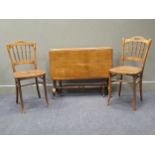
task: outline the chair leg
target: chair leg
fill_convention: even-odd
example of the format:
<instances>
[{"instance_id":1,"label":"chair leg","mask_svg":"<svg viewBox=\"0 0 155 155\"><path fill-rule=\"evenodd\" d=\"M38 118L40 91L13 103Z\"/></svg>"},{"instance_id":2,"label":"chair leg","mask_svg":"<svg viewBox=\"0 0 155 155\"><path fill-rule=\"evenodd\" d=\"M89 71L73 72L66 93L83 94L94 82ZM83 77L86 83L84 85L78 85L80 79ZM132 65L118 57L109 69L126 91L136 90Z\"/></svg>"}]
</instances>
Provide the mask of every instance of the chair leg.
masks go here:
<instances>
[{"instance_id":1,"label":"chair leg","mask_svg":"<svg viewBox=\"0 0 155 155\"><path fill-rule=\"evenodd\" d=\"M140 76L140 81L139 85L140 91L140 100L142 101L143 100L143 96L142 85L142 76Z\"/></svg>"},{"instance_id":2,"label":"chair leg","mask_svg":"<svg viewBox=\"0 0 155 155\"><path fill-rule=\"evenodd\" d=\"M21 107L21 111L23 114L24 110L24 105L22 93L21 84L19 78L17 81L18 85L18 89L20 98L21 103L20 101Z\"/></svg>"},{"instance_id":3,"label":"chair leg","mask_svg":"<svg viewBox=\"0 0 155 155\"><path fill-rule=\"evenodd\" d=\"M137 77L133 76L133 96L132 107L133 111L136 111L136 78Z\"/></svg>"},{"instance_id":4,"label":"chair leg","mask_svg":"<svg viewBox=\"0 0 155 155\"><path fill-rule=\"evenodd\" d=\"M18 104L18 85L17 81L15 81L16 87L16 104Z\"/></svg>"},{"instance_id":5,"label":"chair leg","mask_svg":"<svg viewBox=\"0 0 155 155\"><path fill-rule=\"evenodd\" d=\"M41 99L41 97L39 89L38 78L37 77L35 78L36 86L39 99L40 97Z\"/></svg>"},{"instance_id":6,"label":"chair leg","mask_svg":"<svg viewBox=\"0 0 155 155\"><path fill-rule=\"evenodd\" d=\"M48 100L47 90L46 83L46 75L44 75L43 78L43 84L44 88L45 98L47 105L49 105Z\"/></svg>"},{"instance_id":7,"label":"chair leg","mask_svg":"<svg viewBox=\"0 0 155 155\"><path fill-rule=\"evenodd\" d=\"M110 72L109 74L108 87L108 106L110 104L111 94L111 80L112 76Z\"/></svg>"},{"instance_id":8,"label":"chair leg","mask_svg":"<svg viewBox=\"0 0 155 155\"><path fill-rule=\"evenodd\" d=\"M121 95L122 83L121 81L119 84L119 91L118 95L120 96ZM120 75L120 80L124 79L123 78L123 75Z\"/></svg>"}]
</instances>

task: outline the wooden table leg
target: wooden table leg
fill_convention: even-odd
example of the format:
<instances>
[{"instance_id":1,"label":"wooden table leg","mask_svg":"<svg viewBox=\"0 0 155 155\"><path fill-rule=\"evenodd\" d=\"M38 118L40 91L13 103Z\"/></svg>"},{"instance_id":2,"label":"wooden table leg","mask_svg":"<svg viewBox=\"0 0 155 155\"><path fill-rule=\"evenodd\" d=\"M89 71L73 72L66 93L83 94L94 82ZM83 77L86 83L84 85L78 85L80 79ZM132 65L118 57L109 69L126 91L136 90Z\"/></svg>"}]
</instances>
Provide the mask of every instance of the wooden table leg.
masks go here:
<instances>
[{"instance_id":1,"label":"wooden table leg","mask_svg":"<svg viewBox=\"0 0 155 155\"><path fill-rule=\"evenodd\" d=\"M108 95L108 85L109 81L110 80L106 79L105 91L105 95Z\"/></svg>"},{"instance_id":2,"label":"wooden table leg","mask_svg":"<svg viewBox=\"0 0 155 155\"><path fill-rule=\"evenodd\" d=\"M62 95L63 90L62 85L62 81L59 81L60 92Z\"/></svg>"},{"instance_id":3,"label":"wooden table leg","mask_svg":"<svg viewBox=\"0 0 155 155\"><path fill-rule=\"evenodd\" d=\"M56 96L56 80L53 80L53 85L52 92L53 96Z\"/></svg>"},{"instance_id":4,"label":"wooden table leg","mask_svg":"<svg viewBox=\"0 0 155 155\"><path fill-rule=\"evenodd\" d=\"M105 96L105 81L103 79L102 84L102 95Z\"/></svg>"}]
</instances>

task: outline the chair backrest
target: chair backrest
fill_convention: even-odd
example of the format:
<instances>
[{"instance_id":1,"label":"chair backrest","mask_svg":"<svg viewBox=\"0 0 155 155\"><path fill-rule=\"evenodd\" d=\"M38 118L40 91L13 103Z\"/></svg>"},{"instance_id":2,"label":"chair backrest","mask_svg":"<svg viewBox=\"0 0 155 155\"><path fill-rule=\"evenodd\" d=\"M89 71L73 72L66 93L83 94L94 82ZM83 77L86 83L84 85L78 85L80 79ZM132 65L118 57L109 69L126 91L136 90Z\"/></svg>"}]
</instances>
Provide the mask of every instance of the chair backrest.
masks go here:
<instances>
[{"instance_id":1,"label":"chair backrest","mask_svg":"<svg viewBox=\"0 0 155 155\"><path fill-rule=\"evenodd\" d=\"M32 64L35 70L37 68L36 55L36 43L32 42L24 41L16 41L12 43L11 43L7 45L6 44L7 50L8 51L12 66L13 70L14 73L16 70L16 66L19 65Z\"/></svg>"},{"instance_id":2,"label":"chair backrest","mask_svg":"<svg viewBox=\"0 0 155 155\"><path fill-rule=\"evenodd\" d=\"M123 65L126 62L137 62L142 69L143 71L144 69L144 68L146 60L152 41L151 39L146 39L142 37L136 36L135 37L129 38L124 39L123 37L122 42L122 55L121 60Z\"/></svg>"}]
</instances>

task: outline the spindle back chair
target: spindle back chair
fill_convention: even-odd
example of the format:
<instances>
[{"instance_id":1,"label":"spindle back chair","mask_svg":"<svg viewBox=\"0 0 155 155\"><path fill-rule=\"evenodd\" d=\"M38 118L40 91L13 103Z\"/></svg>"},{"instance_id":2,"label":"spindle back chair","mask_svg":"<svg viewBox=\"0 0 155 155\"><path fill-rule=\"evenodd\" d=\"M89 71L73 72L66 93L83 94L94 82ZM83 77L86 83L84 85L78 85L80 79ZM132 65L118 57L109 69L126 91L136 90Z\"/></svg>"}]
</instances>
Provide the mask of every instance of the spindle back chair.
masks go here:
<instances>
[{"instance_id":1,"label":"spindle back chair","mask_svg":"<svg viewBox=\"0 0 155 155\"><path fill-rule=\"evenodd\" d=\"M139 84L140 90L140 98L142 102L142 85L143 73L147 57L152 41L151 39L146 39L142 37L136 37L138 36L130 38L124 39L123 37L121 44L122 48L121 61L121 66L115 67L109 70L109 82L108 89L109 93L108 98L108 104L110 103L111 95L111 83L114 82L119 82L119 95L120 97L122 84L124 82L131 83L131 82L123 80L123 76L125 75L134 77L132 82L133 86L133 96L132 107L134 112L136 109L136 84L140 83ZM121 76L119 80L115 79L113 81L112 77L117 75ZM128 65L125 64L128 62L136 63L136 66L132 64Z\"/></svg>"},{"instance_id":2,"label":"spindle back chair","mask_svg":"<svg viewBox=\"0 0 155 155\"><path fill-rule=\"evenodd\" d=\"M122 42L122 55L121 57L122 65L126 64L124 63L128 61L131 62L137 62L140 68L143 70L145 65L146 60L148 53L151 43L151 39L148 39L148 40L142 37L131 37L133 38L125 39L123 37Z\"/></svg>"},{"instance_id":3,"label":"spindle back chair","mask_svg":"<svg viewBox=\"0 0 155 155\"><path fill-rule=\"evenodd\" d=\"M26 86L36 84L36 86L39 98L41 97L39 89L39 82L41 85L42 83L44 87L45 97L47 105L48 105L48 101L46 85L46 76L45 72L39 69L37 69L36 49L36 44L35 42L23 41L16 41L7 45L6 45L10 60L12 65L13 73L15 81L16 87L16 102L18 105L18 96L20 96L21 104L21 112L24 112L24 104L23 100L21 87L24 86ZM32 65L32 69L21 71L17 71L17 66L22 65L29 65L27 64ZM33 78L35 79L35 83L30 83L22 85L20 81L23 80L30 79ZM41 80L41 81L37 79L40 78Z\"/></svg>"},{"instance_id":4,"label":"spindle back chair","mask_svg":"<svg viewBox=\"0 0 155 155\"><path fill-rule=\"evenodd\" d=\"M12 65L13 71L16 72L16 66L18 65L22 65L29 64L33 65L33 68L36 69L37 69L36 54L36 44L33 42L17 41L16 41L11 44L7 45L7 47L10 58Z\"/></svg>"}]
</instances>

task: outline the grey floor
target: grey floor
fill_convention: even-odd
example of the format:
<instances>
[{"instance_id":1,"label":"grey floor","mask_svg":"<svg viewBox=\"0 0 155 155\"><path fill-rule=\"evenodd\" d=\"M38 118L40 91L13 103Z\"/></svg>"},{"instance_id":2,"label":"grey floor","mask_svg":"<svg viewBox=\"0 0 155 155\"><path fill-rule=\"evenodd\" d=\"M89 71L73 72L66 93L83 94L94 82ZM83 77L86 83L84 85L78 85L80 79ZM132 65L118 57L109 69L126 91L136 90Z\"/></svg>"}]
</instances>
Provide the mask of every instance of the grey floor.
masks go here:
<instances>
[{"instance_id":1,"label":"grey floor","mask_svg":"<svg viewBox=\"0 0 155 155\"><path fill-rule=\"evenodd\" d=\"M34 95L24 96L26 113L21 115L20 110L20 105L16 105L14 95L0 95L0 134L66 134L79 134L119 134L155 134L155 92L149 92L144 94L144 100L142 104L139 100L139 93L137 96L137 111L133 113L131 106L131 94L123 93L120 99L115 92L113 95L112 102L111 106L107 106L107 97L102 97L99 92L86 92L81 93L68 93L63 96L58 96L54 99L49 93L50 105L48 109L45 105L44 99L39 99Z\"/></svg>"}]
</instances>

